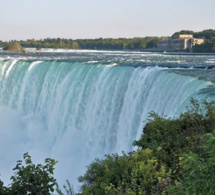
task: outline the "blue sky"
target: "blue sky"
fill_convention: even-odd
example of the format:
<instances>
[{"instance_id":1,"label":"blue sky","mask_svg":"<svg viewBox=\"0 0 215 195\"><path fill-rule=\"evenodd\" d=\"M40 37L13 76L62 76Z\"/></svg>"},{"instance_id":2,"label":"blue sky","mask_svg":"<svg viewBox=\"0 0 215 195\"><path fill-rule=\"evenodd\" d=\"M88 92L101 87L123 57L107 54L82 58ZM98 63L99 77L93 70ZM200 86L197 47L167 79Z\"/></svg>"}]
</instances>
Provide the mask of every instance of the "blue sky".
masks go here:
<instances>
[{"instance_id":1,"label":"blue sky","mask_svg":"<svg viewBox=\"0 0 215 195\"><path fill-rule=\"evenodd\" d=\"M170 36L175 32L181 30L189 30L200 31L206 29L215 29L215 0L126 0L0 0L0 11L1 15L0 20L0 40L6 41L11 40L24 40L33 38L37 39L50 37L51 38L70 38L74 39L81 38L114 38L125 37L130 38L134 37L157 36Z\"/></svg>"}]
</instances>

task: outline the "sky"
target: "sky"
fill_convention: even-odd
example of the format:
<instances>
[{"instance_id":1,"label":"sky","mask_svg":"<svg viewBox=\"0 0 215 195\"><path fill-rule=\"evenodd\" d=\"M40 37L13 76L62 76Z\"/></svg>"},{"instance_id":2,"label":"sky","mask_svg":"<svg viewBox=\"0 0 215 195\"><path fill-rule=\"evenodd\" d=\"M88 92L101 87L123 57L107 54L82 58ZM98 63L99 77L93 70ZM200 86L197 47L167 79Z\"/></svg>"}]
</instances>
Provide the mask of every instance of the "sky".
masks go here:
<instances>
[{"instance_id":1,"label":"sky","mask_svg":"<svg viewBox=\"0 0 215 195\"><path fill-rule=\"evenodd\" d=\"M192 30L196 32L208 29L215 29L215 0L0 0L0 40L4 41L15 40L54 38L87 39L85 38L127 38L151 36L170 36L175 32L182 30Z\"/></svg>"}]
</instances>

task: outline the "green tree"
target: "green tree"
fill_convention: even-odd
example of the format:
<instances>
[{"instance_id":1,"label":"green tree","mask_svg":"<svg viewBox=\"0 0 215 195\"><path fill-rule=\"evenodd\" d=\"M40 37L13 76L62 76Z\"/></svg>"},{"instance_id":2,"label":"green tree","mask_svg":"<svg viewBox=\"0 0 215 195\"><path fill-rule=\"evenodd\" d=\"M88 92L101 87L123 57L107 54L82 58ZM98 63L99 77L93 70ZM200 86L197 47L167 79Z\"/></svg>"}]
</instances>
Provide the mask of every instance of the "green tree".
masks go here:
<instances>
[{"instance_id":1,"label":"green tree","mask_svg":"<svg viewBox=\"0 0 215 195\"><path fill-rule=\"evenodd\" d=\"M26 153L24 155L25 164L24 166L21 160L17 161L17 165L16 166L13 170L15 171L14 175L11 177L12 183L8 186L10 187L4 187L2 182L1 184L0 182L0 190L1 194L22 195L32 194L33 195L49 195L54 191L54 187L58 185L57 184L56 179L53 177L54 165L58 162L53 159L49 158L45 159L45 165L41 165L41 164L36 165L32 163L31 156Z\"/></svg>"},{"instance_id":2,"label":"green tree","mask_svg":"<svg viewBox=\"0 0 215 195\"><path fill-rule=\"evenodd\" d=\"M132 155L126 155L125 153L121 156L116 154L110 155L106 155L106 158L103 160L96 159L88 168L84 176L79 177L79 181L83 183L82 188L82 194L92 194L96 195L105 194L154 194L157 190L157 184L160 182L164 182L166 178L170 177L170 171L167 170L165 165L159 165L157 160L150 149L144 150L138 150L137 152L133 152Z\"/></svg>"},{"instance_id":3,"label":"green tree","mask_svg":"<svg viewBox=\"0 0 215 195\"><path fill-rule=\"evenodd\" d=\"M152 39L154 40L149 41L146 46L146 48L156 48L157 46L157 41L159 40L155 39Z\"/></svg>"},{"instance_id":4,"label":"green tree","mask_svg":"<svg viewBox=\"0 0 215 195\"><path fill-rule=\"evenodd\" d=\"M187 194L202 194L213 195L215 191L215 174L214 176L215 170L215 129L212 133L206 134L206 142L202 147L204 150L204 154L201 158L198 154L191 152L188 154L182 154L183 158L181 158L181 163L180 163L184 170L184 176L183 183L185 191L187 191Z\"/></svg>"},{"instance_id":5,"label":"green tree","mask_svg":"<svg viewBox=\"0 0 215 195\"><path fill-rule=\"evenodd\" d=\"M211 29L206 29L208 30L202 30L204 31L194 33L194 37L197 38L206 38L204 39L209 40L213 38L214 36L215 38L215 30Z\"/></svg>"},{"instance_id":6,"label":"green tree","mask_svg":"<svg viewBox=\"0 0 215 195\"><path fill-rule=\"evenodd\" d=\"M191 99L191 105L185 113L181 114L178 119L168 119L161 117L155 113L152 112L150 115L149 121L144 128L143 131L144 132L139 140L135 141L133 144L143 149L149 148L153 150L156 154L161 163L164 163L173 170L176 168L178 161L179 155L187 151L191 151L196 153L200 155L203 149L196 147L204 144L202 137L207 133L212 132L215 128L215 102L211 102L203 101L201 105L193 99ZM159 147L163 149L159 152L155 151Z\"/></svg>"},{"instance_id":7,"label":"green tree","mask_svg":"<svg viewBox=\"0 0 215 195\"><path fill-rule=\"evenodd\" d=\"M182 30L178 32L176 32L171 36L172 38L176 35L183 34L191 34L192 35L196 32L189 30Z\"/></svg>"},{"instance_id":8,"label":"green tree","mask_svg":"<svg viewBox=\"0 0 215 195\"><path fill-rule=\"evenodd\" d=\"M144 129L144 133L139 140L133 143L140 148L136 151L130 152L129 155L124 154L120 156L116 154L110 155L106 155L105 159L101 160L97 159L89 166L86 173L78 179L83 183L82 188L82 194L93 194L97 195L104 194L118 195L125 194L133 195L140 194L172 194L176 195L189 194L214 194L215 188L215 178L214 174L215 170L215 131L213 132L215 128L215 102L210 102L204 101L200 104L197 100L191 99L191 106L187 108L187 111L181 114L179 118L175 119L161 117L155 113L151 113L150 118Z\"/></svg>"},{"instance_id":9,"label":"green tree","mask_svg":"<svg viewBox=\"0 0 215 195\"><path fill-rule=\"evenodd\" d=\"M15 42L11 43L10 43L6 45L3 49L3 50L10 51L20 52L24 52L24 50L22 46L19 44L21 43Z\"/></svg>"},{"instance_id":10,"label":"green tree","mask_svg":"<svg viewBox=\"0 0 215 195\"><path fill-rule=\"evenodd\" d=\"M79 45L78 42L73 42L71 46L72 49L79 49Z\"/></svg>"}]
</instances>

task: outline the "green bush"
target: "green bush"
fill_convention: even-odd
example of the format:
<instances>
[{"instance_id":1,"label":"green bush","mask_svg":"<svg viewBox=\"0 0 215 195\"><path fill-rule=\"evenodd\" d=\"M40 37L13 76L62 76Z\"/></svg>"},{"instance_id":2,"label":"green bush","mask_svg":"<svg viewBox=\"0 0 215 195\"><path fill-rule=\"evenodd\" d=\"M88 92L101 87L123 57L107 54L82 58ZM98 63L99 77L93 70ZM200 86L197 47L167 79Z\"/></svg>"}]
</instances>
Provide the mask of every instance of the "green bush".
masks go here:
<instances>
[{"instance_id":1,"label":"green bush","mask_svg":"<svg viewBox=\"0 0 215 195\"><path fill-rule=\"evenodd\" d=\"M191 98L191 105L185 113L181 114L179 118L175 119L161 117L154 112L150 113L150 117L148 122L143 131L143 134L140 139L134 142L134 145L139 147L139 150L130 153L130 155L107 155L105 159L101 160L97 159L89 166L85 175L80 177L79 181L83 183L81 194L144 194L196 194L200 193L205 194L211 194L215 191L214 187L215 179L214 172L215 174L215 159L214 139L215 132L211 134L215 128L215 102L210 102L204 101L200 104Z\"/></svg>"},{"instance_id":2,"label":"green bush","mask_svg":"<svg viewBox=\"0 0 215 195\"><path fill-rule=\"evenodd\" d=\"M206 134L206 144L201 147L204 149L204 157L200 157L196 154L192 152L188 154L182 154L183 158L181 159L181 163L180 163L184 170L184 176L183 183L184 187L189 194L203 194L207 195L211 194L211 195L215 193L215 131L214 129L213 133Z\"/></svg>"},{"instance_id":3,"label":"green bush","mask_svg":"<svg viewBox=\"0 0 215 195\"><path fill-rule=\"evenodd\" d=\"M157 184L160 182L164 182L166 178L170 177L170 172L171 171L167 172L165 165L159 166L158 161L153 155L152 150L147 149L145 150L139 150L131 155L122 154L122 156L114 155L107 155L105 160L100 160L97 159L89 166L85 175L79 178L79 182L83 182L82 189L82 194L91 194L95 195L104 194L141 194L145 193L149 194L157 192Z\"/></svg>"},{"instance_id":4,"label":"green bush","mask_svg":"<svg viewBox=\"0 0 215 195\"><path fill-rule=\"evenodd\" d=\"M211 102L203 101L201 105L195 100L191 99L191 105L185 113L181 114L179 119L163 118L152 112L150 115L149 121L144 128L141 138L133 143L136 147L137 146L142 149L151 148L160 162L165 164L174 171L179 161L179 154L183 153L187 153L191 151L197 153L198 155L202 155L202 148L196 147L205 143L203 138L206 133L212 132L215 127L215 102ZM163 148L159 151L155 150L159 147Z\"/></svg>"},{"instance_id":5,"label":"green bush","mask_svg":"<svg viewBox=\"0 0 215 195\"><path fill-rule=\"evenodd\" d=\"M118 181L118 183L114 185L111 183L105 188L107 194L134 194L132 195L141 194L154 194L157 192L162 191L166 189L165 187L161 189L156 185L159 183L165 182L169 178L170 174L170 171L168 172L165 165L163 165L159 166L158 161L154 156L151 149L146 149L144 150L139 150L135 152L133 156L127 157L127 162L124 167L122 174L122 180ZM106 171L110 171L109 169Z\"/></svg>"},{"instance_id":6,"label":"green bush","mask_svg":"<svg viewBox=\"0 0 215 195\"><path fill-rule=\"evenodd\" d=\"M11 43L8 43L3 49L3 50L10 51L19 52L23 52L24 54L25 51L21 45L19 44L21 43L15 42Z\"/></svg>"},{"instance_id":7,"label":"green bush","mask_svg":"<svg viewBox=\"0 0 215 195\"><path fill-rule=\"evenodd\" d=\"M83 183L82 187L81 187L83 194L93 194L97 195L101 194L105 194L105 187L112 183L116 185L122 178L122 173L125 167L126 167L127 157L125 154L121 156L117 155L118 154L115 154L111 155L106 155L106 158L103 160L97 159L96 158L94 162L89 165L87 171L84 176L79 177L79 182Z\"/></svg>"}]
</instances>

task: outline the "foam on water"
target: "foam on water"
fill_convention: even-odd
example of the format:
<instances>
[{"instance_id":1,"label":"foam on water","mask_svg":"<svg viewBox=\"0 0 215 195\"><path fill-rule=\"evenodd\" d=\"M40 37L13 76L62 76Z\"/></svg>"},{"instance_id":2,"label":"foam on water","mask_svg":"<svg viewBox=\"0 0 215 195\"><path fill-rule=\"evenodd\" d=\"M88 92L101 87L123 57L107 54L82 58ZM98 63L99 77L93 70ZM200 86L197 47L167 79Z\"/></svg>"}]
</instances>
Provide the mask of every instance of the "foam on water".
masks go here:
<instances>
[{"instance_id":1,"label":"foam on water","mask_svg":"<svg viewBox=\"0 0 215 195\"><path fill-rule=\"evenodd\" d=\"M6 77L8 77L10 72L15 64L16 64L17 60L14 60L14 62L13 60L11 64L7 70L6 75Z\"/></svg>"},{"instance_id":2,"label":"foam on water","mask_svg":"<svg viewBox=\"0 0 215 195\"><path fill-rule=\"evenodd\" d=\"M36 61L32 63L28 69L29 72L33 67L42 62L44 61Z\"/></svg>"}]
</instances>

